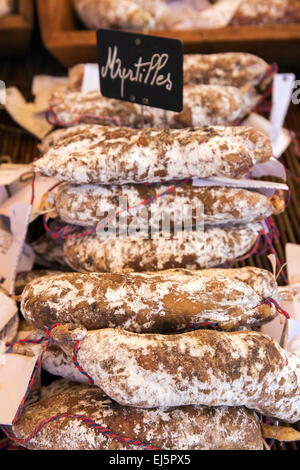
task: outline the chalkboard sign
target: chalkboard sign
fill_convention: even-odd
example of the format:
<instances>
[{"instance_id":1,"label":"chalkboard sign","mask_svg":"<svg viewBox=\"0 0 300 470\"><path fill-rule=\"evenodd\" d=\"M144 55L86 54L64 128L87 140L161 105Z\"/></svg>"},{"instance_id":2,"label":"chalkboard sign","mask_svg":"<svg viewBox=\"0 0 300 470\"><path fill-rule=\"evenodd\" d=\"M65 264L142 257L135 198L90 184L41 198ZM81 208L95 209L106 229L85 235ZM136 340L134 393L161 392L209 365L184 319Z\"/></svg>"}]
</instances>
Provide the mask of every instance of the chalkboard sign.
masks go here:
<instances>
[{"instance_id":1,"label":"chalkboard sign","mask_svg":"<svg viewBox=\"0 0 300 470\"><path fill-rule=\"evenodd\" d=\"M102 29L97 31L98 57L100 72L100 83L103 96L178 112L182 111L183 105L183 45L181 41L177 40L147 35Z\"/></svg>"}]
</instances>

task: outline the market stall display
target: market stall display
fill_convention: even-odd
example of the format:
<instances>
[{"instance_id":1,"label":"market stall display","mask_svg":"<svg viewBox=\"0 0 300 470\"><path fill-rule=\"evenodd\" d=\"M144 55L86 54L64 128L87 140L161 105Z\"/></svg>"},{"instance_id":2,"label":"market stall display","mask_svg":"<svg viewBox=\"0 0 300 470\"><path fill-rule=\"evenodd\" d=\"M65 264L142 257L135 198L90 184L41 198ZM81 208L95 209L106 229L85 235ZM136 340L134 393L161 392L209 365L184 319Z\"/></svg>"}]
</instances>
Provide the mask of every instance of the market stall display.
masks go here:
<instances>
[{"instance_id":1,"label":"market stall display","mask_svg":"<svg viewBox=\"0 0 300 470\"><path fill-rule=\"evenodd\" d=\"M32 213L18 212L9 215L25 233L30 223L26 239L27 257L39 252L38 263L45 261L45 269L27 274L17 265L20 272L14 293L27 323L22 321L16 337L5 338L7 357L17 360L22 357L28 366L23 388L26 393L1 426L9 441L29 449L107 450L118 449L261 449L280 446L280 441L298 439L300 366L298 354L286 351L286 327L291 315L282 306L283 297L277 283L285 279L285 269L279 272L282 246L272 216L280 228L292 213L287 235L292 238L298 227L292 208L297 212L298 193L291 177L292 201L289 206L289 187L284 182L256 181L256 171L264 176L283 174L273 157L271 138L256 127L238 125L265 97L275 72L265 61L246 55L230 57L241 61L234 79L229 76L235 71L225 73L226 56L194 57L199 71L190 69L191 90L202 89L200 109L212 109L214 96L223 96L236 85L236 93L227 96L227 103L233 106L224 119L219 105L211 115L225 120L221 123L207 122L209 112L197 122L186 120L176 127L176 113L158 128L131 107L135 125L127 125L128 112L108 99L104 100L99 90L85 93L81 89L84 66L74 68L60 90L48 95L43 104L56 110L56 127L66 127L52 132L40 142L32 165L9 183L5 203L21 189ZM149 220L143 237L139 229L125 238L112 236L114 225L125 211L130 225L137 222L136 209L143 209ZM203 208L200 223L195 212L183 230L177 233L177 213L189 202ZM47 390L35 381L42 368L54 375L78 383L54 382ZM259 330L280 319L284 328L279 342ZM171 235L165 238L166 226L159 223L156 233L149 237L149 221L155 222L165 215L169 218ZM109 119L75 122L78 115L106 113L111 108ZM242 108L234 101L241 95L255 101L232 122L232 116ZM216 74L212 61L223 60L223 74ZM119 207L119 196L129 199L123 213ZM104 108L89 109L89 96ZM298 164L289 160L290 148L286 157L292 172ZM271 254L273 274L264 254ZM117 123L119 111L125 120ZM72 101L77 95L78 100L72 109ZM190 104L191 114L197 106Z\"/></svg>"}]
</instances>

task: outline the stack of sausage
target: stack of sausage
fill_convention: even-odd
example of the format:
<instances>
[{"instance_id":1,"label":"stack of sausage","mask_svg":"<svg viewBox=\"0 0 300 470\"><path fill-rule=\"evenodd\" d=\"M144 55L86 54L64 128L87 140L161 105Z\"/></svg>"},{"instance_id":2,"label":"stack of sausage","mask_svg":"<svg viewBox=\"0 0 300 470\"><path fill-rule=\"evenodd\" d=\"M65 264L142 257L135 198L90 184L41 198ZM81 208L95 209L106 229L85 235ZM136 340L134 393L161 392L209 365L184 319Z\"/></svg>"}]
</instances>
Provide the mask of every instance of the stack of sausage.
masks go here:
<instances>
[{"instance_id":1,"label":"stack of sausage","mask_svg":"<svg viewBox=\"0 0 300 470\"><path fill-rule=\"evenodd\" d=\"M260 227L256 222L284 209L284 203L277 193L272 199L256 192L219 186L195 187L191 181L195 178L226 177L239 179L249 173L256 163L268 161L272 154L269 138L254 129L245 127L207 126L175 129L115 127L85 123L53 132L41 145L42 158L33 164L36 171L56 178L62 183L47 198L48 211L68 224L75 224L81 228L70 235L64 229L64 259L77 273L53 274L30 282L22 294L21 311L35 331L30 335L34 340L47 332L53 342L43 356L43 368L67 381L54 383L38 403L28 406L11 431L25 446L35 449L111 449L148 448L175 449L262 449L266 432L257 413L292 423L299 420L300 382L300 360L285 351L272 339L256 330L277 315L278 294L276 281L271 273L257 268L229 269L207 269L232 260L248 251L254 243ZM119 196L126 197L129 208L146 208L143 216L147 221L143 237L138 230L118 236L104 230L103 213L126 215L129 227L136 222L136 211L119 209ZM194 211L188 228L177 232L178 215L187 203L204 206L204 230L199 229ZM35 354L42 346L29 344L20 347ZM213 82L216 75L208 66L207 76ZM165 218L170 222L171 232L166 237ZM241 79L246 70L241 66L235 80ZM217 73L226 79L226 66ZM162 221L153 232L152 227L157 220ZM190 69L190 81L195 77Z\"/></svg>"},{"instance_id":2,"label":"stack of sausage","mask_svg":"<svg viewBox=\"0 0 300 470\"><path fill-rule=\"evenodd\" d=\"M201 271L171 270L158 273L91 274L72 273L48 276L31 282L23 291L21 309L27 321L38 330L31 337L34 341L47 331L55 343L50 345L43 359L43 365L49 371L66 379L56 382L43 394L40 401L25 408L20 419L10 430L16 438L21 439L24 446L33 449L139 449L143 448L170 449L263 449L263 437L270 436L270 426L263 426L261 415L291 423L300 419L300 360L280 347L273 339L253 329L274 318L277 313L274 304L265 299L278 300L277 284L272 274L256 267L230 270L214 269ZM40 346L34 345L34 355Z\"/></svg>"},{"instance_id":3,"label":"stack of sausage","mask_svg":"<svg viewBox=\"0 0 300 470\"><path fill-rule=\"evenodd\" d=\"M35 163L35 170L63 182L56 191L50 194L45 207L51 215L58 216L64 222L82 227L80 233L64 237L63 258L72 269L81 272L155 271L172 268L200 269L218 266L246 254L253 246L261 227L256 223L273 214L281 213L285 205L282 195L277 193L271 198L254 191L223 186L194 187L193 178L226 177L240 179L250 172L257 163L267 162L273 154L269 138L253 128L227 126L237 116L235 108L235 89L228 88L232 97L225 100L227 106L216 90L228 93L227 83L253 90L264 81L268 67L262 60L246 54L220 54L211 56L185 57L185 79L195 96L200 97L200 104L186 102L182 114L166 113L149 107L144 113L145 121L158 127L136 128L139 117L137 105L106 99L97 92L92 92L92 95L77 92L61 96L55 107L58 119L72 121L77 113L87 116L104 114L111 118L121 119L122 125L134 125L130 128L83 123L66 129L56 130L41 143L42 158ZM113 237L110 227L126 214L126 236ZM192 216L180 231L189 209ZM221 116L222 126L206 125L218 122ZM162 127L164 122L177 129ZM73 82L78 83L79 69ZM226 117L219 112L227 108ZM126 208L121 206L121 200L126 201ZM98 93L98 102L93 93ZM201 127L182 127L184 125Z\"/></svg>"},{"instance_id":4,"label":"stack of sausage","mask_svg":"<svg viewBox=\"0 0 300 470\"><path fill-rule=\"evenodd\" d=\"M143 127L167 127L172 128L197 127L207 125L232 125L238 121L242 121L249 112L254 109L261 99L261 95L271 83L272 77L269 73L270 67L265 61L254 55L246 53L222 53L209 55L195 54L184 56L183 67L184 80L183 99L184 106L183 111L179 113L157 109L147 106L143 106L143 117L141 113L141 107L134 103L120 101L106 98L98 91L81 91L84 80L85 66L80 64L70 69L66 92L58 91L54 93L50 101L50 107L55 115L57 124L77 124L80 117L80 123L101 123L107 125L117 123L122 126L137 128L141 127L143 121Z\"/></svg>"}]
</instances>

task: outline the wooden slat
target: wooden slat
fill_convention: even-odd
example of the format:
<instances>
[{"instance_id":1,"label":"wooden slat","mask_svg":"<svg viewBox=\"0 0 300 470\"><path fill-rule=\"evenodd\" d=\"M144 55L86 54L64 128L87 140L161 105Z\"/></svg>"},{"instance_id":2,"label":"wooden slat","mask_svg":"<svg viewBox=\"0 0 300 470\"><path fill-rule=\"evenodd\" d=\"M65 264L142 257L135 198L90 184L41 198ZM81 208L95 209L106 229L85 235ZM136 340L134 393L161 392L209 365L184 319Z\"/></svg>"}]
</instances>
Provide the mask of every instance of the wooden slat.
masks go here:
<instances>
[{"instance_id":1,"label":"wooden slat","mask_svg":"<svg viewBox=\"0 0 300 470\"><path fill-rule=\"evenodd\" d=\"M28 23L28 24L32 26L33 25L34 11L34 5L32 0L18 0L17 4L18 6L19 13Z\"/></svg>"},{"instance_id":2,"label":"wooden slat","mask_svg":"<svg viewBox=\"0 0 300 470\"><path fill-rule=\"evenodd\" d=\"M0 56L5 57L15 54L23 55L29 50L33 28L33 0L19 0L18 7L18 12L15 14L6 16L0 19Z\"/></svg>"},{"instance_id":3,"label":"wooden slat","mask_svg":"<svg viewBox=\"0 0 300 470\"><path fill-rule=\"evenodd\" d=\"M38 11L38 15L42 37L45 43L49 40L54 32L74 30L76 27L73 14L71 1L67 0L62 1L42 0L37 0Z\"/></svg>"},{"instance_id":4,"label":"wooden slat","mask_svg":"<svg viewBox=\"0 0 300 470\"><path fill-rule=\"evenodd\" d=\"M298 62L300 45L300 24L288 24L286 25L244 26L202 30L198 29L177 31L168 30L160 31L151 31L151 35L155 35L178 39L183 41L186 52L200 52L205 53L242 51L257 54L269 62L276 61L281 64L293 65ZM92 61L96 60L96 32L79 30L74 14L71 0L37 0L38 14L43 40L47 49L64 65L69 66L82 62Z\"/></svg>"}]
</instances>

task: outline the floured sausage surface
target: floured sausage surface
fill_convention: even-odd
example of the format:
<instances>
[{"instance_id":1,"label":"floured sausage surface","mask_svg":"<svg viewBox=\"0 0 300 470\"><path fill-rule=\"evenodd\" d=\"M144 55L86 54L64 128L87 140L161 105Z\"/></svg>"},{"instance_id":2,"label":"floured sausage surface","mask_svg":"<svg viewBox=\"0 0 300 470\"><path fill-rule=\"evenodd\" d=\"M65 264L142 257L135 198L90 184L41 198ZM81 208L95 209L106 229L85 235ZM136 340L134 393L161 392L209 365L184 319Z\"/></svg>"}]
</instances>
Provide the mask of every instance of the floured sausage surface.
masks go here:
<instances>
[{"instance_id":1,"label":"floured sausage surface","mask_svg":"<svg viewBox=\"0 0 300 470\"><path fill-rule=\"evenodd\" d=\"M25 289L22 296L21 310L28 322L37 328L46 330L51 324L60 323L65 324L70 323L83 326L89 330L112 327L119 327L136 332L170 332L207 322L217 323L221 328L236 328L243 325L256 326L272 319L277 315L275 307L264 304L264 299L268 297L278 300L277 284L274 277L270 272L257 268L244 268L242 269L217 269L197 271L179 270L172 270L159 273L93 274L68 273L45 277L31 282Z\"/></svg>"},{"instance_id":2,"label":"floured sausage surface","mask_svg":"<svg viewBox=\"0 0 300 470\"><path fill-rule=\"evenodd\" d=\"M202 11L210 6L209 0L123 0L73 0L74 7L78 15L86 27L90 29L109 28L122 28L142 30L146 28L151 30L156 29L181 29L181 23L187 24L193 26L193 22Z\"/></svg>"},{"instance_id":3,"label":"floured sausage surface","mask_svg":"<svg viewBox=\"0 0 300 470\"><path fill-rule=\"evenodd\" d=\"M200 84L203 85L226 86L230 86L238 88L249 87L257 87L260 89L263 84L263 88L269 84L270 80L265 81L264 79L269 68L269 64L259 57L249 53L229 52L230 53L207 54L184 54L184 86ZM84 74L84 63L71 68L69 72L69 80L68 87L70 91L81 91Z\"/></svg>"},{"instance_id":4,"label":"floured sausage surface","mask_svg":"<svg viewBox=\"0 0 300 470\"><path fill-rule=\"evenodd\" d=\"M71 238L64 241L63 251L65 260L72 269L79 272L125 272L158 271L175 268L202 269L220 266L246 254L253 246L261 229L260 224L248 224L231 227L207 227L204 231L200 230L194 231L187 230L179 232L174 235L162 232L154 232L152 238L148 238L148 234L139 233L135 235L115 237L110 233L97 231L97 234L85 237Z\"/></svg>"},{"instance_id":5,"label":"floured sausage surface","mask_svg":"<svg viewBox=\"0 0 300 470\"><path fill-rule=\"evenodd\" d=\"M243 0L234 17L232 20L232 25L252 24L257 25L271 24L300 23L300 0Z\"/></svg>"},{"instance_id":6,"label":"floured sausage surface","mask_svg":"<svg viewBox=\"0 0 300 470\"><path fill-rule=\"evenodd\" d=\"M166 127L173 128L196 127L207 125L232 125L237 119L241 120L255 107L260 98L253 90L243 92L236 87L212 85L193 85L184 87L183 95L184 109L179 113L143 106L143 118L141 114L141 107L137 104L106 98L96 91L63 93L59 92L54 93L51 99L51 105L59 122L68 123L73 122L80 116L80 122L95 123L106 125L115 125L116 121L119 125L133 128L148 127L157 128ZM104 118L113 118L111 120Z\"/></svg>"},{"instance_id":7,"label":"floured sausage surface","mask_svg":"<svg viewBox=\"0 0 300 470\"><path fill-rule=\"evenodd\" d=\"M32 270L34 271L26 272L21 272L17 274L15 284L15 295L21 295L23 291L27 284L36 279L49 275L58 275L62 273L62 271L48 270Z\"/></svg>"},{"instance_id":8,"label":"floured sausage surface","mask_svg":"<svg viewBox=\"0 0 300 470\"><path fill-rule=\"evenodd\" d=\"M246 53L221 53L219 54L192 54L184 55L184 84L209 84L216 85L242 87L246 85L253 87L258 86L265 76L269 66L264 60L252 54Z\"/></svg>"},{"instance_id":9,"label":"floured sausage surface","mask_svg":"<svg viewBox=\"0 0 300 470\"><path fill-rule=\"evenodd\" d=\"M108 329L91 332L81 341L77 357L79 363L101 389L120 404L146 408L152 408L160 406L182 406L192 404L198 404L212 406L238 406L242 405L260 412L265 415L293 423L300 419L300 358L282 349L277 342L270 337L259 332L245 331L228 333L209 330L200 330L177 335L141 335L117 329Z\"/></svg>"},{"instance_id":10,"label":"floured sausage surface","mask_svg":"<svg viewBox=\"0 0 300 470\"><path fill-rule=\"evenodd\" d=\"M197 406L189 406L181 408L166 408L150 410L144 410L118 406L96 387L70 384L68 389L59 385L56 393L51 392L48 397L24 410L19 421L12 428L13 434L19 438L27 437L40 422L52 416L63 413L86 416L119 436L124 436L164 450L247 450L263 450L263 444L260 423L256 414L243 408L212 408ZM36 436L24 445L30 449L47 450L137 450L142 448L113 440L103 435L80 420L67 418L53 421L40 429Z\"/></svg>"},{"instance_id":11,"label":"floured sausage surface","mask_svg":"<svg viewBox=\"0 0 300 470\"><path fill-rule=\"evenodd\" d=\"M187 183L166 195L154 200L149 205L140 207L140 209L128 210L127 219L128 225L137 217L142 217L146 213L148 223L151 227L157 221L162 221L167 217L170 221L171 226L175 226L177 217L183 215L185 207L189 206L192 210L191 217L191 226L195 226L197 222L197 216L203 218L204 225L239 224L263 220L273 214L277 214L283 211L285 207L284 197L278 192L271 198L257 192L243 189L220 187L197 187ZM49 193L45 206L46 210L53 210L65 222L82 226L94 227L106 218L110 214L116 213L125 207L132 208L151 198L155 198L172 187L172 185L131 185L115 186L93 185L73 185L65 183L59 186L56 192Z\"/></svg>"},{"instance_id":12,"label":"floured sausage surface","mask_svg":"<svg viewBox=\"0 0 300 470\"><path fill-rule=\"evenodd\" d=\"M79 383L84 383L88 384L88 378L77 369L73 362L71 357L66 354L61 348L55 344L51 344L43 356L42 364L42 368L51 374L55 376L63 377L65 379Z\"/></svg>"},{"instance_id":13,"label":"floured sausage surface","mask_svg":"<svg viewBox=\"0 0 300 470\"><path fill-rule=\"evenodd\" d=\"M272 155L270 139L259 131L248 127L210 127L177 129L142 129L118 128L83 124L73 128L58 130L45 139L41 147L44 156L34 163L34 169L48 176L71 183L121 184L132 183L151 183L190 178L216 176L240 178L248 173L256 163L269 160Z\"/></svg>"}]
</instances>

